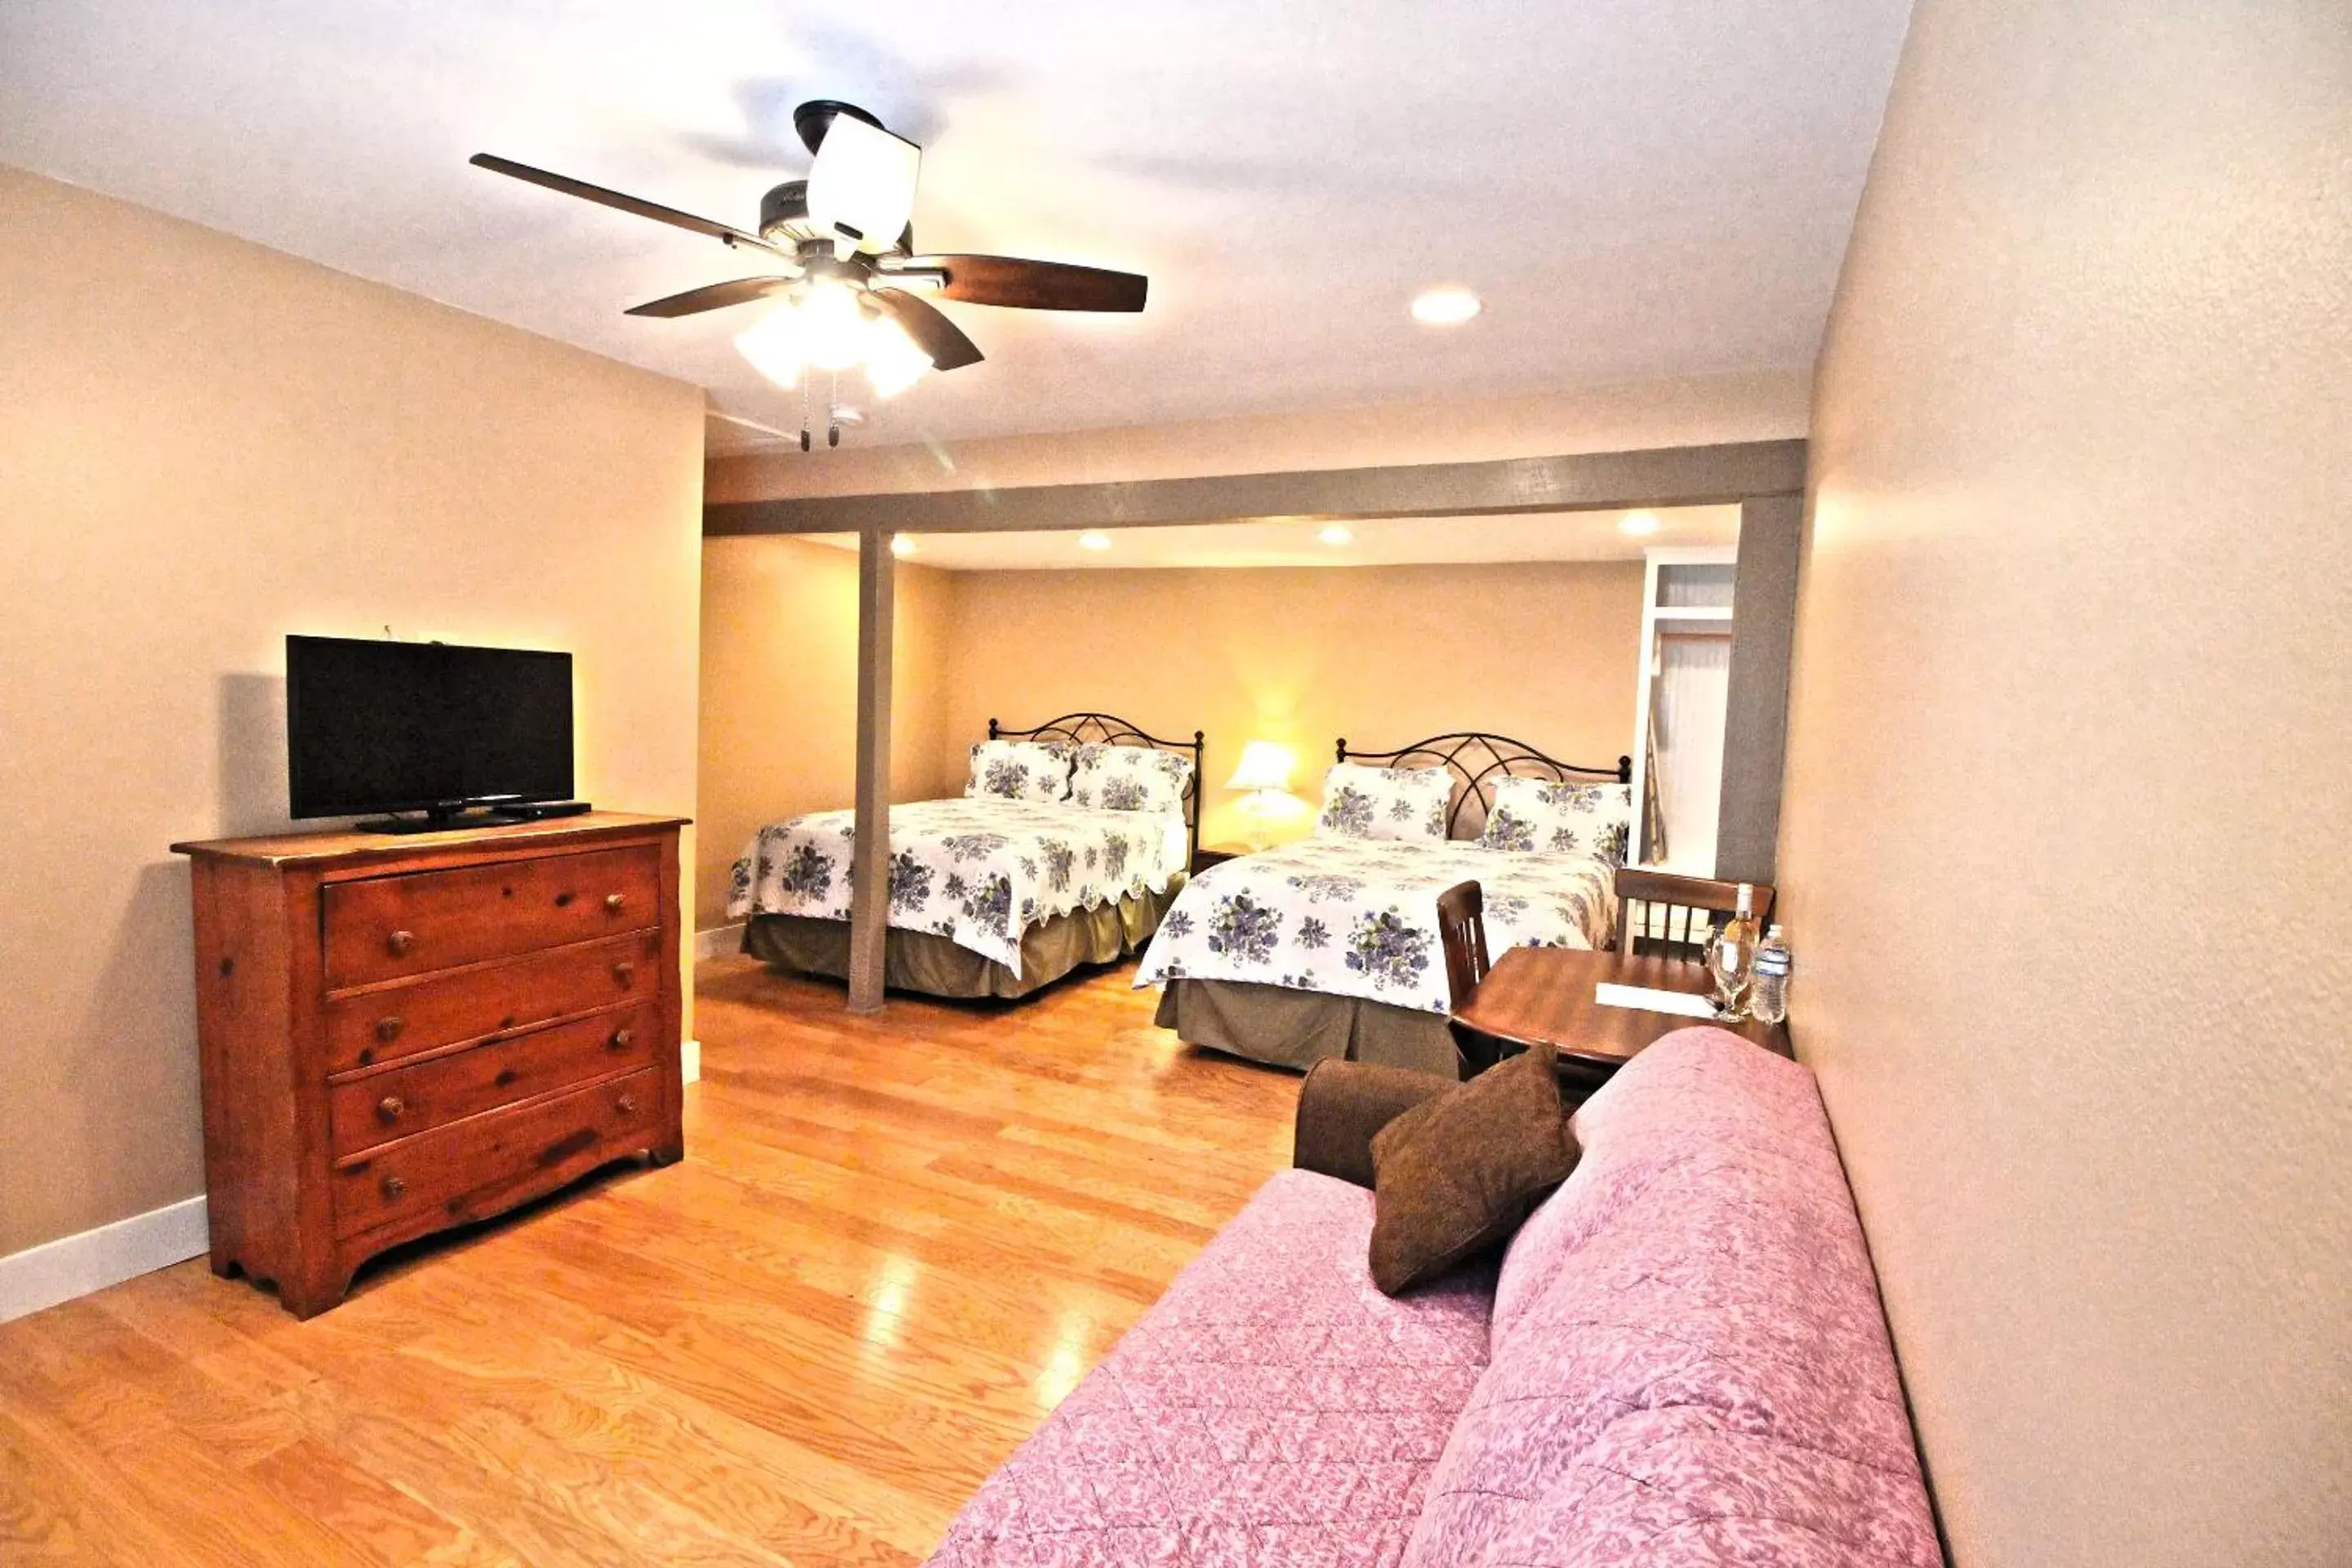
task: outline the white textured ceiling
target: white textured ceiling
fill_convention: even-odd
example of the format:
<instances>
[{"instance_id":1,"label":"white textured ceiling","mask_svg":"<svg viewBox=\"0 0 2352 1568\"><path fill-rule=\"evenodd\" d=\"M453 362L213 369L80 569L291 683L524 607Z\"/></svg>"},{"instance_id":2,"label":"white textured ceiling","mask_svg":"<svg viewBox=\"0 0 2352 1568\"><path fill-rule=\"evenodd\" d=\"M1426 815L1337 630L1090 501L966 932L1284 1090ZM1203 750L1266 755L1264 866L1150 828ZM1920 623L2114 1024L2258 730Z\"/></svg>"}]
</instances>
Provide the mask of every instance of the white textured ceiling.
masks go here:
<instances>
[{"instance_id":1,"label":"white textured ceiling","mask_svg":"<svg viewBox=\"0 0 2352 1568\"><path fill-rule=\"evenodd\" d=\"M916 226L920 245L1085 261L1149 273L1151 304L1141 318L1071 316L947 305L990 357L877 408L858 444L1063 429L1508 393L1811 363L1907 15L1908 0L1584 0L1576 4L994 3L901 0L884 5L226 0L139 5L9 0L0 9L0 158L709 387L719 407L796 426L798 397L767 389L730 349L744 310L670 322L622 317L627 304L758 269L715 242L469 169L467 155L487 149L751 228L761 190L806 169L788 113L804 97L850 98L926 147ZM1439 279L1477 289L1486 313L1452 332L1413 325L1407 297Z\"/></svg>"},{"instance_id":2,"label":"white textured ceiling","mask_svg":"<svg viewBox=\"0 0 2352 1568\"><path fill-rule=\"evenodd\" d=\"M1473 517L1350 521L1345 543L1325 542L1320 521L1287 519L1099 531L1109 547L1090 550L1070 531L913 535L910 560L936 567L958 571L1201 567L1231 568L1289 566L1330 567L1561 561L1640 561L1647 547L1735 546L1741 515L1737 506L1663 509L1641 514L1603 511ZM1629 535L1619 526L1632 514L1655 521L1657 528L1647 534ZM855 550L856 534L809 535L818 542Z\"/></svg>"}]
</instances>

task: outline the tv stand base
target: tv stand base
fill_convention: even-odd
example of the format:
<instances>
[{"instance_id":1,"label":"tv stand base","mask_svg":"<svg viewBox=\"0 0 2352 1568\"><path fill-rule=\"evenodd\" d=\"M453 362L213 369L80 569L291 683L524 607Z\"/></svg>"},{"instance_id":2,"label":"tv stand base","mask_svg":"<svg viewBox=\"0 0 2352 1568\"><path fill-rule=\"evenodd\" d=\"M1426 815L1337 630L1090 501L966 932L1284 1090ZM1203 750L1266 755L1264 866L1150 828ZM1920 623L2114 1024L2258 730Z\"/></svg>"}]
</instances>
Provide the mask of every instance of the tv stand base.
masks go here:
<instances>
[{"instance_id":1,"label":"tv stand base","mask_svg":"<svg viewBox=\"0 0 2352 1568\"><path fill-rule=\"evenodd\" d=\"M531 819L499 810L452 812L430 812L419 816L397 816L362 821L354 824L354 831L394 835L513 826Z\"/></svg>"}]
</instances>

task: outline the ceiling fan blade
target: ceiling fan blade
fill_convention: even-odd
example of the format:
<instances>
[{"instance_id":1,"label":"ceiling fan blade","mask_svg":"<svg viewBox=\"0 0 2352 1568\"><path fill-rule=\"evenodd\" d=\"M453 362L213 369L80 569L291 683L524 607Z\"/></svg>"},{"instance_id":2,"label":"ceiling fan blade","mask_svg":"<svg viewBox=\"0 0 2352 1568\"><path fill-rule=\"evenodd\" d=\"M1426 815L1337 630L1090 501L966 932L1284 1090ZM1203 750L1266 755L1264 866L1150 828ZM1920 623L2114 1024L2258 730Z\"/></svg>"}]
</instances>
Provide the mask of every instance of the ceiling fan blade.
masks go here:
<instances>
[{"instance_id":1,"label":"ceiling fan blade","mask_svg":"<svg viewBox=\"0 0 2352 1568\"><path fill-rule=\"evenodd\" d=\"M675 318L751 302L790 287L795 279L782 277L768 276L744 279L701 287L632 307L625 313L635 317Z\"/></svg>"},{"instance_id":2,"label":"ceiling fan blade","mask_svg":"<svg viewBox=\"0 0 2352 1568\"><path fill-rule=\"evenodd\" d=\"M931 361L935 370L944 372L982 361L984 355L950 319L924 300L901 289L879 288L868 290L867 297L892 317Z\"/></svg>"},{"instance_id":3,"label":"ceiling fan blade","mask_svg":"<svg viewBox=\"0 0 2352 1568\"><path fill-rule=\"evenodd\" d=\"M468 160L471 164L531 184L724 241L730 245L745 245L784 255L761 237L715 221L491 154L478 153Z\"/></svg>"},{"instance_id":4,"label":"ceiling fan blade","mask_svg":"<svg viewBox=\"0 0 2352 1568\"><path fill-rule=\"evenodd\" d=\"M898 270L939 270L946 275L941 292L945 298L966 302L1040 310L1132 312L1143 310L1149 280L1141 275L1090 267L993 256L956 254L913 257L895 265Z\"/></svg>"}]
</instances>

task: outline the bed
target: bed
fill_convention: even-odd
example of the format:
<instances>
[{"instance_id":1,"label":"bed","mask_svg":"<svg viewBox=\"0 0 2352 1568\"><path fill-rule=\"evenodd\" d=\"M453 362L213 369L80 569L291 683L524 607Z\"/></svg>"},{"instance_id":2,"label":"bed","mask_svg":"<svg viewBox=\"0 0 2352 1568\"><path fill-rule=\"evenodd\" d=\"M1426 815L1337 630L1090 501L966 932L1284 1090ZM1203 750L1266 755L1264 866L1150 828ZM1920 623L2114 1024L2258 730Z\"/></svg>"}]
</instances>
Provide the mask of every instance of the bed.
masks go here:
<instances>
[{"instance_id":1,"label":"bed","mask_svg":"<svg viewBox=\"0 0 2352 1568\"><path fill-rule=\"evenodd\" d=\"M1374 1061L1454 1076L1458 1070L1434 908L1439 893L1463 880L1481 883L1490 952L1528 944L1605 949L1614 941L1613 879L1630 827L1630 758L1602 768L1564 763L1508 737L1466 731L1431 738L1389 752L1351 752L1342 739L1314 837L1216 864L1192 880L1167 913L1138 971L1136 985L1163 985L1156 1020L1189 1043L1300 1070L1330 1056ZM1388 804L1359 797L1339 778L1351 763L1365 772L1416 779ZM1518 805L1533 796L1558 805L1549 817ZM1367 837L1381 826L1418 837Z\"/></svg>"},{"instance_id":2,"label":"bed","mask_svg":"<svg viewBox=\"0 0 2352 1568\"><path fill-rule=\"evenodd\" d=\"M974 744L966 796L892 805L885 982L892 988L958 999L1023 997L1081 966L1114 963L1144 947L1181 888L1196 848L1202 734L1171 742L1111 715L1087 711L1018 730L990 720L987 742ZM803 815L761 827L732 868L728 915L746 922L742 951L776 966L838 979L847 975L854 812L841 809ZM1046 756L1061 755L1062 788L1053 790Z\"/></svg>"}]
</instances>

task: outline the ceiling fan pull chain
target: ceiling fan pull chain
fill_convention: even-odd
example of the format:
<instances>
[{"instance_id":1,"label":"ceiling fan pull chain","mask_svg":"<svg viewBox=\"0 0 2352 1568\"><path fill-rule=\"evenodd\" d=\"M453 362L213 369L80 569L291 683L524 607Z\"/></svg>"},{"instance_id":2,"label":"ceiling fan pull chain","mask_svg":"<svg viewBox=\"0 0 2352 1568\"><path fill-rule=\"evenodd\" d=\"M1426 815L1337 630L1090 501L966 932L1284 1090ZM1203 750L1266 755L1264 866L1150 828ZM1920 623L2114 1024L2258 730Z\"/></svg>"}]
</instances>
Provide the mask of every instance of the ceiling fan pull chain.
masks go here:
<instances>
[{"instance_id":1,"label":"ceiling fan pull chain","mask_svg":"<svg viewBox=\"0 0 2352 1568\"><path fill-rule=\"evenodd\" d=\"M812 440L809 412L809 382L814 378L805 374L802 378L802 416L799 443L801 452L807 453L812 450Z\"/></svg>"},{"instance_id":2,"label":"ceiling fan pull chain","mask_svg":"<svg viewBox=\"0 0 2352 1568\"><path fill-rule=\"evenodd\" d=\"M840 443L838 372L834 372L829 378L828 414L828 448L837 448Z\"/></svg>"}]
</instances>

